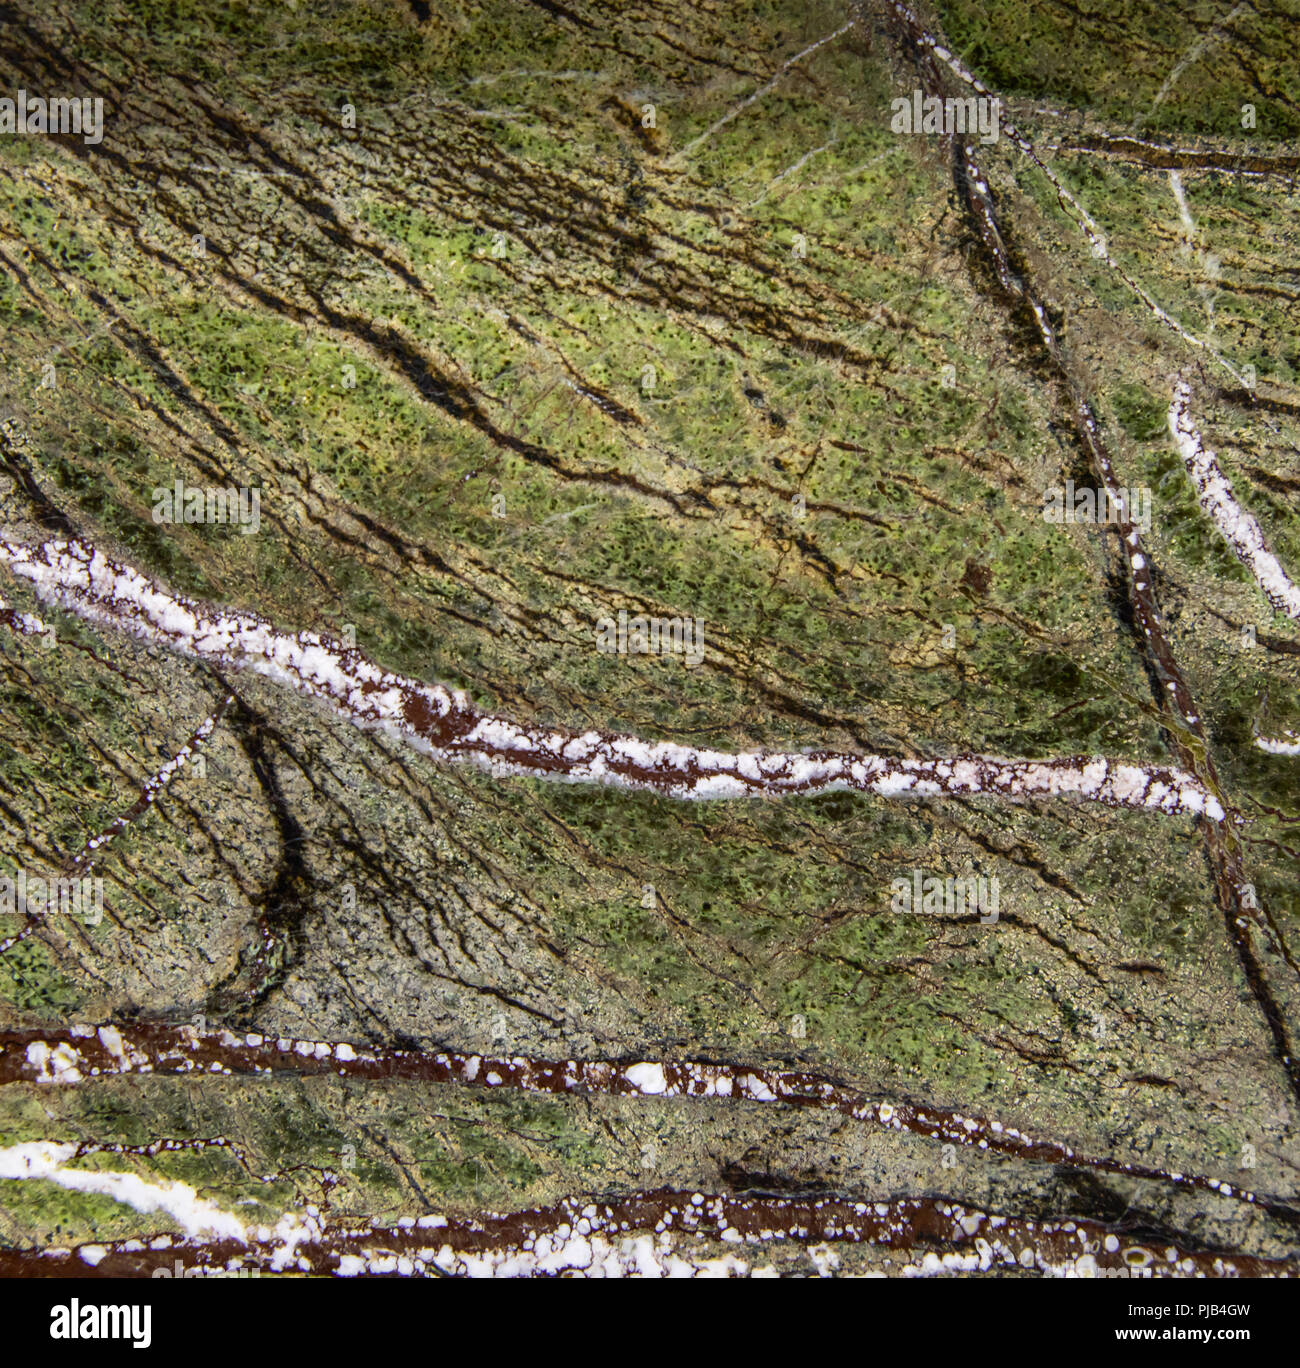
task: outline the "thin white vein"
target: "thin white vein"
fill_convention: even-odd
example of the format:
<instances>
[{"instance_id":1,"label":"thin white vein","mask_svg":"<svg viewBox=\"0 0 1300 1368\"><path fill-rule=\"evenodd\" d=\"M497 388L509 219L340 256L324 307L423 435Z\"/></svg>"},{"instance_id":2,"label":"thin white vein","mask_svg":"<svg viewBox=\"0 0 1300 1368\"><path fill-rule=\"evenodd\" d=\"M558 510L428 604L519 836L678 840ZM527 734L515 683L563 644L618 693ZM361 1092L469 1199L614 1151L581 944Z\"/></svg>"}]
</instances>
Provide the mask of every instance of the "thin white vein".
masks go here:
<instances>
[{"instance_id":1,"label":"thin white vein","mask_svg":"<svg viewBox=\"0 0 1300 1368\"><path fill-rule=\"evenodd\" d=\"M1300 591L1268 548L1256 519L1236 502L1230 483L1218 465L1214 452L1207 448L1189 415L1190 388L1185 381L1176 385L1168 414L1168 424L1179 453L1196 487L1200 504L1227 541L1240 561L1249 569L1272 604L1293 619L1300 619Z\"/></svg>"},{"instance_id":2,"label":"thin white vein","mask_svg":"<svg viewBox=\"0 0 1300 1368\"><path fill-rule=\"evenodd\" d=\"M725 126L772 90L792 67L825 45L841 36L853 27L855 21L851 20L838 29L811 44L782 64L772 78L718 120L701 134L678 151L671 160L675 161L687 157L699 146L710 139Z\"/></svg>"},{"instance_id":3,"label":"thin white vein","mask_svg":"<svg viewBox=\"0 0 1300 1368\"><path fill-rule=\"evenodd\" d=\"M1147 114L1138 116L1130 126L1135 130L1163 104L1184 72L1201 58L1207 49L1222 37L1223 30L1245 10L1251 7L1246 3L1241 3L1195 42L1174 66L1157 93Z\"/></svg>"},{"instance_id":4,"label":"thin white vein","mask_svg":"<svg viewBox=\"0 0 1300 1368\"><path fill-rule=\"evenodd\" d=\"M0 1180L45 1180L72 1191L102 1195L144 1214L161 1212L172 1218L189 1236L208 1235L245 1240L244 1223L202 1197L189 1185L175 1180L154 1184L133 1173L68 1168L66 1163L76 1155L76 1144L38 1141L17 1144L0 1151Z\"/></svg>"},{"instance_id":5,"label":"thin white vein","mask_svg":"<svg viewBox=\"0 0 1300 1368\"><path fill-rule=\"evenodd\" d=\"M1197 227L1192 217L1178 170L1170 169L1169 174L1170 185L1178 207L1181 221L1184 231L1184 241L1182 250L1189 254L1196 239Z\"/></svg>"},{"instance_id":6,"label":"thin white vein","mask_svg":"<svg viewBox=\"0 0 1300 1368\"><path fill-rule=\"evenodd\" d=\"M759 196L748 204L746 208L752 208L761 203L774 188L789 177L798 173L810 160L837 145L838 139L833 139L807 152L770 181Z\"/></svg>"}]
</instances>

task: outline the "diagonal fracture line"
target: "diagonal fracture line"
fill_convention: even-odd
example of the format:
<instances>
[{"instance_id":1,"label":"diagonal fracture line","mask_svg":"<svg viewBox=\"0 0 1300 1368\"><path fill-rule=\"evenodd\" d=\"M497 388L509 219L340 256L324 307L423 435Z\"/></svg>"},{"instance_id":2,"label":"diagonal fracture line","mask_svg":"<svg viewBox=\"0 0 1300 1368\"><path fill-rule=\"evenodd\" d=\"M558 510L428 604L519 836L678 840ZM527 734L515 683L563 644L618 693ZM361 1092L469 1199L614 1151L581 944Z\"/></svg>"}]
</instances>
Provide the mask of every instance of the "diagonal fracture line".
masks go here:
<instances>
[{"instance_id":1,"label":"diagonal fracture line","mask_svg":"<svg viewBox=\"0 0 1300 1368\"><path fill-rule=\"evenodd\" d=\"M131 824L145 814L163 793L171 782L198 753L209 738L234 699L234 695L227 695L214 713L208 717L198 726L178 752L147 780L137 800L129 810L119 816L98 835L88 840L69 867L71 873L85 874L104 847Z\"/></svg>"},{"instance_id":2,"label":"diagonal fracture line","mask_svg":"<svg viewBox=\"0 0 1300 1368\"><path fill-rule=\"evenodd\" d=\"M1184 231L1184 250L1190 252L1194 245L1197 233L1197 227L1192 217L1178 170L1170 168L1169 173L1170 186L1178 207L1181 221Z\"/></svg>"},{"instance_id":3,"label":"diagonal fracture line","mask_svg":"<svg viewBox=\"0 0 1300 1368\"><path fill-rule=\"evenodd\" d=\"M746 208L753 208L763 201L777 185L796 173L812 159L830 148L837 145L838 139L833 139L803 154L799 159L769 181L758 197L747 204Z\"/></svg>"},{"instance_id":4,"label":"diagonal fracture line","mask_svg":"<svg viewBox=\"0 0 1300 1368\"><path fill-rule=\"evenodd\" d=\"M1169 175L1170 186L1177 204L1184 235L1183 252L1190 256L1196 240L1198 229L1192 216L1178 170L1170 168ZM1209 326L1207 341L1213 336L1216 324L1214 290L1203 280L1198 286L1204 302ZM1199 253L1202 273L1212 279L1217 279L1217 265L1214 258L1207 250Z\"/></svg>"},{"instance_id":5,"label":"diagonal fracture line","mask_svg":"<svg viewBox=\"0 0 1300 1368\"><path fill-rule=\"evenodd\" d=\"M1200 505L1221 533L1237 557L1250 571L1273 606L1293 619L1300 619L1300 591L1268 548L1257 520L1237 503L1229 481L1218 464L1214 452L1206 447L1189 414L1190 386L1184 381L1178 381L1168 413L1168 425L1180 455L1196 487Z\"/></svg>"},{"instance_id":6,"label":"diagonal fracture line","mask_svg":"<svg viewBox=\"0 0 1300 1368\"><path fill-rule=\"evenodd\" d=\"M771 91L793 66L826 44L841 36L854 26L855 21L851 20L838 29L813 43L783 63L772 78L675 154L669 162L675 162L688 156L699 146L711 138L727 124Z\"/></svg>"},{"instance_id":7,"label":"diagonal fracture line","mask_svg":"<svg viewBox=\"0 0 1300 1368\"><path fill-rule=\"evenodd\" d=\"M727 752L602 732L526 726L479 711L464 693L439 684L429 685L386 671L356 650L312 632L283 633L255 614L221 610L169 592L137 571L80 542L53 541L37 546L0 541L0 560L16 576L30 581L37 595L93 623L124 629L147 641L232 669L250 670L325 704L354 724L395 734L438 760L471 760L496 775L597 783L683 800L802 795L852 790L884 797L923 798L988 793L1010 799L1070 795L1109 806L1204 816L1216 824L1225 820L1224 806L1195 776L1177 768L1132 764L1097 756L1014 761L966 753L949 759L920 760L841 752Z\"/></svg>"},{"instance_id":8,"label":"diagonal fracture line","mask_svg":"<svg viewBox=\"0 0 1300 1368\"><path fill-rule=\"evenodd\" d=\"M1185 70L1199 60L1208 48L1220 39L1226 26L1251 5L1242 2L1196 41L1175 65L1163 83L1146 114L1138 114L1130 128L1135 131L1163 104Z\"/></svg>"}]
</instances>

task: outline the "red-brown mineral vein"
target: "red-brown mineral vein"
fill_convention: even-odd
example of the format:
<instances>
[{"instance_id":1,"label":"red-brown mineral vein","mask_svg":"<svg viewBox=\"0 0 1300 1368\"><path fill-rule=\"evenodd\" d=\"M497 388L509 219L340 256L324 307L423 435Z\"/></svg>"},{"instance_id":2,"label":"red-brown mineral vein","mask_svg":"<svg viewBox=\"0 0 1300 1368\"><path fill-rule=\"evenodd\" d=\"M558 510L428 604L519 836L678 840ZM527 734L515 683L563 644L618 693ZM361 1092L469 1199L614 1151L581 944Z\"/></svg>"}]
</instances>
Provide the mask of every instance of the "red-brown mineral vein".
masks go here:
<instances>
[{"instance_id":1,"label":"red-brown mineral vein","mask_svg":"<svg viewBox=\"0 0 1300 1368\"><path fill-rule=\"evenodd\" d=\"M93 1078L127 1074L269 1075L277 1073L447 1083L555 1094L580 1093L753 1102L834 1110L862 1122L1024 1160L1098 1171L1211 1193L1255 1205L1283 1219L1300 1223L1300 1211L1281 1198L1255 1192L1220 1179L1079 1153L1063 1142L1035 1138L999 1121L906 1101L873 1099L814 1073L739 1065L675 1061L541 1060L518 1056L496 1058L474 1054L372 1049L347 1044L264 1037L260 1034L138 1024L127 1026L80 1026L0 1032L0 1083L77 1084Z\"/></svg>"},{"instance_id":2,"label":"red-brown mineral vein","mask_svg":"<svg viewBox=\"0 0 1300 1368\"><path fill-rule=\"evenodd\" d=\"M887 1266L901 1276L1010 1271L1065 1277L1292 1277L1294 1261L1189 1250L1158 1236L1147 1239L1088 1220L1038 1220L987 1214L940 1198L905 1198L871 1203L819 1197L787 1199L709 1195L662 1189L601 1200L565 1199L549 1207L469 1218L431 1214L386 1227L366 1224L350 1229L329 1229L314 1206L268 1227L205 1242L167 1235L65 1249L0 1251L0 1276L144 1276L190 1270L216 1274L285 1272L340 1276L743 1276L751 1272L755 1251L776 1242L868 1244L890 1251Z\"/></svg>"}]
</instances>

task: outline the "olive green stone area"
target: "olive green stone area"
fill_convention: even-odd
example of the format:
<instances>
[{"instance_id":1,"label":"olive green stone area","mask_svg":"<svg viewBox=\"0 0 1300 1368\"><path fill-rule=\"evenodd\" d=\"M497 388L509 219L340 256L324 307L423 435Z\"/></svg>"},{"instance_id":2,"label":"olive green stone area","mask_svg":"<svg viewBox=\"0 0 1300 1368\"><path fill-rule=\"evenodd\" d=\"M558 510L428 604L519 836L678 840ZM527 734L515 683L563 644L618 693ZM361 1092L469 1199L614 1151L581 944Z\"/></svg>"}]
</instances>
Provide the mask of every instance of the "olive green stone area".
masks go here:
<instances>
[{"instance_id":1,"label":"olive green stone area","mask_svg":"<svg viewBox=\"0 0 1300 1368\"><path fill-rule=\"evenodd\" d=\"M893 132L890 105L921 82L887 3L361 3L74 3L19 7L0 40L0 93L102 96L104 137L0 135L0 538L33 543L74 535L187 595L350 641L388 670L465 689L479 707L531 726L614 731L731 751L832 749L901 757L1091 757L1178 766L1114 527L1044 520L1045 490L1095 484L1060 378L994 284L943 138ZM1300 380L1295 17L1271 8L1040 3L926 7L917 17L992 90L1043 166L1005 137L977 149L1017 265L1033 278L1126 487L1150 490L1149 560L1170 646L1194 694L1261 921L1262 989L1244 974L1196 819L1060 799L826 797L694 802L447 767L251 674L223 673L37 601L26 581L0 573L0 599L53 626L43 637L0 628L0 873L52 877L116 819L233 691L204 753L95 858L105 909L98 922L1 916L0 1030L146 1021L369 1046L567 1059L686 1060L805 1069L864 1091L992 1118L1090 1154L1296 1197L1296 1100L1260 995L1292 1031L1298 992L1300 759L1256 744L1300 730L1300 638L1203 512L1167 426L1175 378L1189 378L1197 427L1283 567L1300 576ZM836 1193L865 1201L931 1193L1008 1214L1140 1219L1193 1245L1277 1258L1294 1252L1291 1226L1219 1196L944 1147L828 1113L722 1100L566 1097L333 1078L129 1077L0 1086L0 1147L44 1139L104 1146L74 1162L182 1182L250 1222L317 1205L339 1220L482 1212L637 1190ZM120 1203L41 1182L0 1180L0 1247L124 1240L168 1225ZM914 872L999 882L997 919L895 911L890 887ZM704 658L598 651L599 624L620 614L697 622ZM257 492L257 525L158 520L176 483ZM1177 171L1111 140L1222 155ZM804 1249L771 1256L783 1274L814 1271ZM1109 256L1095 254L1071 199L1091 216Z\"/></svg>"}]
</instances>

